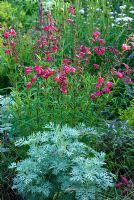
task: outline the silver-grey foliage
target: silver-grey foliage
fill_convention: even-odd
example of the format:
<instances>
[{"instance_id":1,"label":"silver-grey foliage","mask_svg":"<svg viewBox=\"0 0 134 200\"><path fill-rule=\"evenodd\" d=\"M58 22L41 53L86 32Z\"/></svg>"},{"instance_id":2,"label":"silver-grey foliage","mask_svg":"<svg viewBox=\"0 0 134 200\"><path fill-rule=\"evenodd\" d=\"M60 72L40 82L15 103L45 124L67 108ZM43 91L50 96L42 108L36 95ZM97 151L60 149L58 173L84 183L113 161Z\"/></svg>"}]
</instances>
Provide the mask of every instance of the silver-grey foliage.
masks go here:
<instances>
[{"instance_id":1,"label":"silver-grey foliage","mask_svg":"<svg viewBox=\"0 0 134 200\"><path fill-rule=\"evenodd\" d=\"M77 200L96 200L100 199L99 194L104 190L113 185L113 175L107 172L106 168L104 167L105 163L105 153L99 153L95 151L82 142L80 140L80 131L76 129L65 126L63 128L57 127L43 133L34 134L26 139L19 139L16 143L17 146L29 145L28 155L26 159L21 161L17 163L12 163L11 168L15 168L17 173L16 177L14 179L14 183L13 188L18 190L27 200L36 199L47 199L47 197L52 198L56 192L74 193Z\"/></svg>"}]
</instances>

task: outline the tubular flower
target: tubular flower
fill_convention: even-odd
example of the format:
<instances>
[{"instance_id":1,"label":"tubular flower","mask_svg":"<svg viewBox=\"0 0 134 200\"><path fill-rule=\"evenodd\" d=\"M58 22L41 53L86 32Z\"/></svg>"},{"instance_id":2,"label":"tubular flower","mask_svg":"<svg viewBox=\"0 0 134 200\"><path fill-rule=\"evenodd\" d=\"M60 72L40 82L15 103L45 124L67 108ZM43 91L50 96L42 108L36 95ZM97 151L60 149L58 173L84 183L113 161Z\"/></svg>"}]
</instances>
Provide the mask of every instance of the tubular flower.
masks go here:
<instances>
[{"instance_id":1,"label":"tubular flower","mask_svg":"<svg viewBox=\"0 0 134 200\"><path fill-rule=\"evenodd\" d=\"M126 44L122 44L122 50L125 51L131 50L131 46L129 46Z\"/></svg>"},{"instance_id":2,"label":"tubular flower","mask_svg":"<svg viewBox=\"0 0 134 200\"><path fill-rule=\"evenodd\" d=\"M31 67L25 67L25 74L27 75L33 71Z\"/></svg>"}]
</instances>

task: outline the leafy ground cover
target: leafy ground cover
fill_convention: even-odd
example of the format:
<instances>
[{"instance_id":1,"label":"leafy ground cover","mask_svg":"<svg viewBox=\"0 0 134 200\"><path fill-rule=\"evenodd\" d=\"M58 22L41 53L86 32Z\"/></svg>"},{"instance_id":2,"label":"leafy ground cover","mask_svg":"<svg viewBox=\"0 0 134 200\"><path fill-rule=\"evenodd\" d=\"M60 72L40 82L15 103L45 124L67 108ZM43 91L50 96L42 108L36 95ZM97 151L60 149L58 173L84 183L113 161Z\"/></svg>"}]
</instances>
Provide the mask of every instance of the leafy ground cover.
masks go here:
<instances>
[{"instance_id":1,"label":"leafy ground cover","mask_svg":"<svg viewBox=\"0 0 134 200\"><path fill-rule=\"evenodd\" d=\"M0 195L1 199L27 199L32 200L37 199L80 199L94 200L105 199L129 200L134 198L133 183L134 161L133 163L134 139L133 132L134 118L134 107L133 100L134 92L133 77L134 67L133 63L134 57L134 40L133 27L134 29L133 17L134 9L132 1L111 1L99 0L95 2L91 0L83 1L76 0L72 1L55 0L43 1L20 1L16 4L17 1L0 1L0 20L1 25L0 34L0 78L1 82L0 91L0 143L1 160L0 165L2 171L0 175ZM4 8L7 12L3 12Z\"/></svg>"}]
</instances>

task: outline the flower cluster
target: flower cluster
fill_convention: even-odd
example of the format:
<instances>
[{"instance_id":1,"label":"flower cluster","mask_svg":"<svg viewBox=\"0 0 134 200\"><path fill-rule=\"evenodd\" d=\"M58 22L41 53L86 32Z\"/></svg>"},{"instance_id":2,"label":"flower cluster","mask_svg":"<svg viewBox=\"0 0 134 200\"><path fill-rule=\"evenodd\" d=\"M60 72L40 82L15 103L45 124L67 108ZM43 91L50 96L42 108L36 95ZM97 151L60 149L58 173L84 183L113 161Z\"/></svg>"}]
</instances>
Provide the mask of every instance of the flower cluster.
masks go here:
<instances>
[{"instance_id":1,"label":"flower cluster","mask_svg":"<svg viewBox=\"0 0 134 200\"><path fill-rule=\"evenodd\" d=\"M128 190L131 186L131 182L130 181L127 177L123 176L121 176L119 180L116 184L116 186L115 184L116 188L121 190L124 195L127 195L128 194Z\"/></svg>"},{"instance_id":2,"label":"flower cluster","mask_svg":"<svg viewBox=\"0 0 134 200\"><path fill-rule=\"evenodd\" d=\"M74 74L76 71L77 70L73 67L69 65L70 61L69 59L65 59L64 58L63 63L61 70L59 71L58 72L55 78L54 77L54 81L58 83L60 86L60 91L65 94L67 93L67 76L69 73ZM35 83L37 79L37 78L41 77L45 79L46 79L54 74L56 72L53 69L49 68L45 68L45 69L40 66L35 66L34 68L30 67L26 67L25 70L25 74L27 75L33 73L33 72L36 73L26 85L26 87L28 90L31 86L31 84Z\"/></svg>"},{"instance_id":3,"label":"flower cluster","mask_svg":"<svg viewBox=\"0 0 134 200\"><path fill-rule=\"evenodd\" d=\"M31 81L26 84L26 88L29 89L30 88L32 83L35 83L38 77L44 77L42 78L46 79L52 75L54 74L54 70L50 68L46 68L44 69L40 66L35 66L34 68L30 67L26 67L25 70L25 74L27 75L34 72L36 73L31 79Z\"/></svg>"},{"instance_id":4,"label":"flower cluster","mask_svg":"<svg viewBox=\"0 0 134 200\"><path fill-rule=\"evenodd\" d=\"M74 74L76 71L77 70L73 67L69 65L70 61L69 59L64 59L63 61L64 65L63 63L62 68L60 72L58 72L58 73L54 80L60 85L60 91L65 94L67 93L67 75L70 73Z\"/></svg>"},{"instance_id":5,"label":"flower cluster","mask_svg":"<svg viewBox=\"0 0 134 200\"><path fill-rule=\"evenodd\" d=\"M70 24L72 24L74 21L72 17L75 15L75 8L71 6L71 7L68 8L69 14L70 12L70 16L67 20L67 23Z\"/></svg>"},{"instance_id":6,"label":"flower cluster","mask_svg":"<svg viewBox=\"0 0 134 200\"><path fill-rule=\"evenodd\" d=\"M113 73L113 75L120 79L123 79L125 83L130 84L132 83L132 81L130 77L130 76L134 71L134 70L131 69L127 64L123 63L122 62L122 66L125 68L121 70L123 71L118 71L114 70Z\"/></svg>"},{"instance_id":7,"label":"flower cluster","mask_svg":"<svg viewBox=\"0 0 134 200\"><path fill-rule=\"evenodd\" d=\"M89 57L87 56L91 55L91 52L89 48L84 45L81 45L79 49L78 48L78 53L76 55L77 61L79 66L80 65L83 63L83 62L87 64L88 62L89 64Z\"/></svg>"},{"instance_id":8,"label":"flower cluster","mask_svg":"<svg viewBox=\"0 0 134 200\"><path fill-rule=\"evenodd\" d=\"M6 54L12 54L12 50L15 45L14 39L16 36L16 31L13 29L8 30L10 31L5 31L3 34L4 39L5 39L3 43L4 46L8 46L8 47L5 51Z\"/></svg>"},{"instance_id":9,"label":"flower cluster","mask_svg":"<svg viewBox=\"0 0 134 200\"><path fill-rule=\"evenodd\" d=\"M104 47L105 43L104 39L100 38L99 39L100 33L99 31L95 31L94 33L93 31L93 36L92 41L93 43L97 43L95 42L99 43L99 46L95 46L94 49L95 54L99 55L103 55L105 53L106 49L105 45Z\"/></svg>"},{"instance_id":10,"label":"flower cluster","mask_svg":"<svg viewBox=\"0 0 134 200\"><path fill-rule=\"evenodd\" d=\"M94 100L96 98L100 96L104 93L109 93L111 88L113 87L113 82L108 82L110 81L106 82L104 78L100 76L98 79L96 86L97 91L96 91L90 95L90 99Z\"/></svg>"},{"instance_id":11,"label":"flower cluster","mask_svg":"<svg viewBox=\"0 0 134 200\"><path fill-rule=\"evenodd\" d=\"M51 12L48 12L48 25L47 25L42 28L45 33L45 35L40 35L39 39L38 40L34 46L35 52L35 54L40 56L42 60L45 60L47 62L51 62L54 58L54 52L55 54L58 50L60 35L57 35L57 34L59 31L56 27L55 25L56 23L52 17L51 14Z\"/></svg>"}]
</instances>

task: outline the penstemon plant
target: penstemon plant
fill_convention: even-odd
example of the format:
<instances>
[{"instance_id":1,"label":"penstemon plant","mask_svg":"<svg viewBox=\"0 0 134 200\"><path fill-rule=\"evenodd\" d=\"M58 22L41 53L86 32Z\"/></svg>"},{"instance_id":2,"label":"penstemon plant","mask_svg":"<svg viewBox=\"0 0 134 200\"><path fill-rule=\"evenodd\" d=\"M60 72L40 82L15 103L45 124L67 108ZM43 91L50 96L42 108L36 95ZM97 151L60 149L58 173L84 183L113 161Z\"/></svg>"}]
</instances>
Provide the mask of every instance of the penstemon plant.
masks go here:
<instances>
[{"instance_id":1,"label":"penstemon plant","mask_svg":"<svg viewBox=\"0 0 134 200\"><path fill-rule=\"evenodd\" d=\"M126 62L126 55L133 50L133 33L129 36L125 43L118 49L113 46L107 44L107 38L103 38L100 32L97 28L88 39L84 37L82 41L79 41L79 22L82 20L81 15L78 11L78 8L75 9L74 5L69 5L65 11L66 14L64 24L58 24L52 16L51 11L47 12L46 24L42 26L42 29L34 33L33 41L29 40L29 46L28 51L30 48L29 60L20 54L21 50L18 46L24 42L19 42L16 35L16 31L12 29L3 33L4 42L3 40L5 53L10 61L10 66L15 66L12 70L12 81L14 83L15 88L13 92L14 105L9 106L10 110L15 116L12 118L15 129L19 134L20 130L24 130L23 134L27 133L31 133L34 131L41 130L42 122L45 124L51 121L57 123L65 124L67 123L73 126L84 121L87 125L90 123L97 125L99 123L100 117L96 122L96 117L102 115L108 105L112 103L113 115L118 115L117 107L127 106L127 102L123 101L126 97L126 87L132 87L133 83L132 76L133 70ZM119 103L117 96L122 94L122 101ZM66 47L67 40L71 45L70 47ZM128 101L131 100L132 96L129 96ZM70 37L68 37L69 32L71 30ZM89 118L91 119L89 123ZM108 116L110 111L109 109Z\"/></svg>"}]
</instances>

